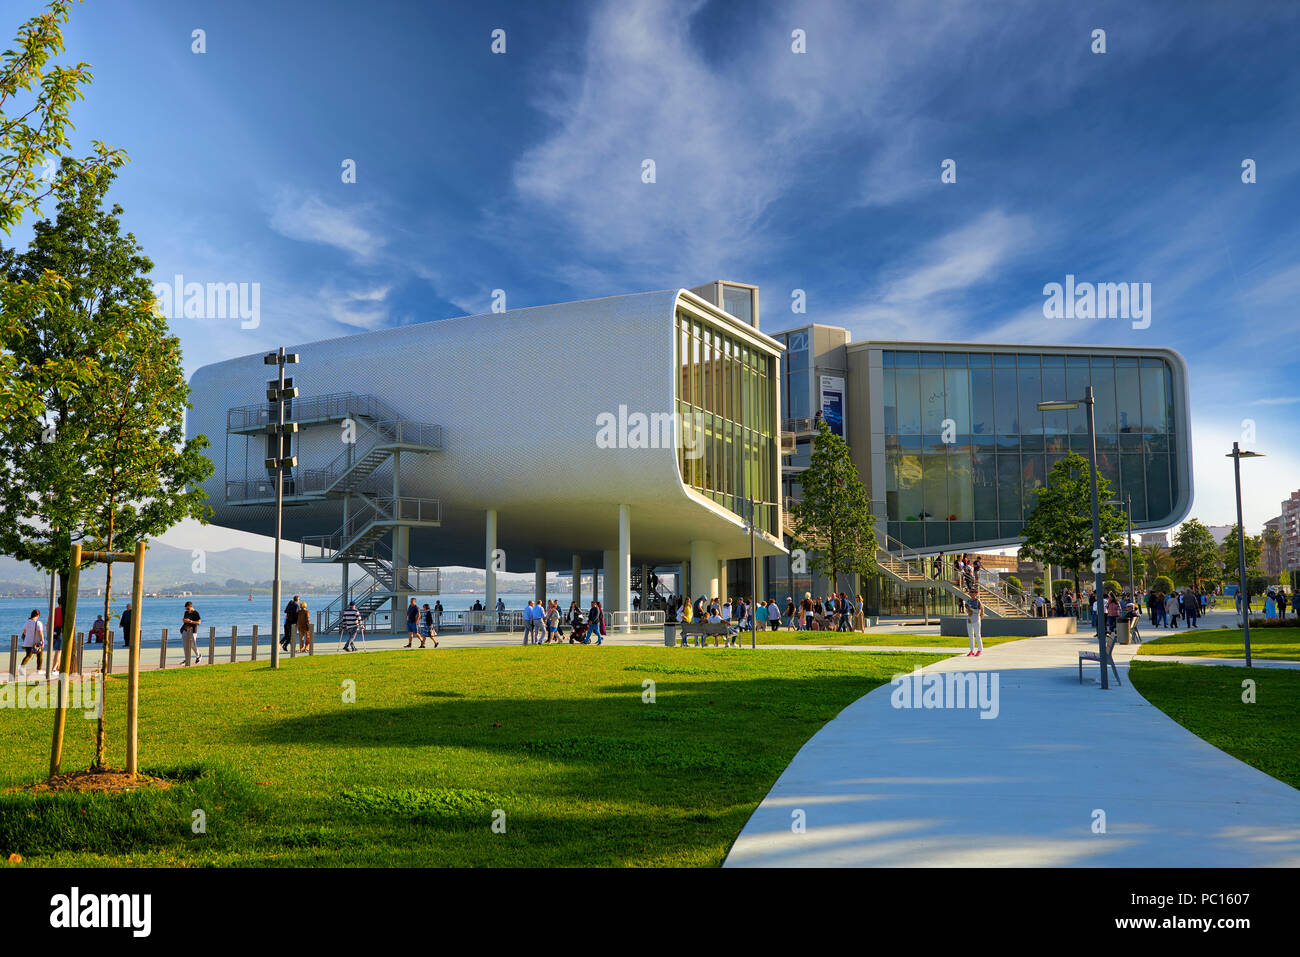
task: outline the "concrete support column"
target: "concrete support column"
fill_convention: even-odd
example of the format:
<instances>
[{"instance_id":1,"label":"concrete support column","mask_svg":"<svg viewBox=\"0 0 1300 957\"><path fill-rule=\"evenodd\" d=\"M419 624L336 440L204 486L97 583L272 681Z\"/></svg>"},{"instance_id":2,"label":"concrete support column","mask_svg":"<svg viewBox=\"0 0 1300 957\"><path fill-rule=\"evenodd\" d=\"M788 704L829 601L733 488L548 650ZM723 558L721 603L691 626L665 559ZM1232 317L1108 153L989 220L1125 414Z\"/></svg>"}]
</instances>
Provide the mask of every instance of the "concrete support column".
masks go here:
<instances>
[{"instance_id":1,"label":"concrete support column","mask_svg":"<svg viewBox=\"0 0 1300 957\"><path fill-rule=\"evenodd\" d=\"M410 528L398 525L393 532L393 557L394 597L392 601L392 634L404 634L406 625L406 609L410 594L403 586L407 578L407 569L409 562L409 546Z\"/></svg>"},{"instance_id":2,"label":"concrete support column","mask_svg":"<svg viewBox=\"0 0 1300 957\"><path fill-rule=\"evenodd\" d=\"M486 514L485 557L485 568L486 584L485 607L489 612L494 612L497 599L495 568L497 545L497 510L487 510Z\"/></svg>"},{"instance_id":3,"label":"concrete support column","mask_svg":"<svg viewBox=\"0 0 1300 957\"><path fill-rule=\"evenodd\" d=\"M545 606L546 599L547 575L547 564L545 558L540 557L535 560L535 600Z\"/></svg>"},{"instance_id":4,"label":"concrete support column","mask_svg":"<svg viewBox=\"0 0 1300 957\"><path fill-rule=\"evenodd\" d=\"M718 596L721 602L727 601L729 596L728 592L727 571L727 561L719 561L718 580Z\"/></svg>"},{"instance_id":5,"label":"concrete support column","mask_svg":"<svg viewBox=\"0 0 1300 957\"><path fill-rule=\"evenodd\" d=\"M631 612L630 587L630 508L626 505L619 505L619 512L617 563L615 587L616 600L619 612ZM625 625L624 631L631 631L629 626Z\"/></svg>"},{"instance_id":6,"label":"concrete support column","mask_svg":"<svg viewBox=\"0 0 1300 957\"><path fill-rule=\"evenodd\" d=\"M689 565L690 577L688 590L692 599L703 595L710 600L719 594L719 563L715 544L709 541L693 540L690 544L690 556Z\"/></svg>"},{"instance_id":7,"label":"concrete support column","mask_svg":"<svg viewBox=\"0 0 1300 957\"><path fill-rule=\"evenodd\" d=\"M582 571L581 556L576 553L572 555L572 570L571 601L578 604L581 609L582 603L581 581Z\"/></svg>"}]
</instances>

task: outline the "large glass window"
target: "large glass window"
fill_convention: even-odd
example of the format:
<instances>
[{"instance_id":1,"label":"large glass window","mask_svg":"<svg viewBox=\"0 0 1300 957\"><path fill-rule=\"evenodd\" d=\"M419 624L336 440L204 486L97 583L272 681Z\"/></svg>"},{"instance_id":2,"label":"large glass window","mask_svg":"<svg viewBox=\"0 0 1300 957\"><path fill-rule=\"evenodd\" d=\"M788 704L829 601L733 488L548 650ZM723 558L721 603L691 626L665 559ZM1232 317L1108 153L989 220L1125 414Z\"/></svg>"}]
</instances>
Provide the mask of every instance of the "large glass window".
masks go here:
<instances>
[{"instance_id":1,"label":"large glass window","mask_svg":"<svg viewBox=\"0 0 1300 957\"><path fill-rule=\"evenodd\" d=\"M762 354L729 332L679 313L677 319L680 356L684 371L677 379L677 410L687 428L698 422L702 426L697 448L688 448L684 441L678 453L683 481L738 514L747 517L750 496L758 502L757 524L766 531L776 534L776 509L773 501L777 452L771 412L776 365L775 357Z\"/></svg>"}]
</instances>

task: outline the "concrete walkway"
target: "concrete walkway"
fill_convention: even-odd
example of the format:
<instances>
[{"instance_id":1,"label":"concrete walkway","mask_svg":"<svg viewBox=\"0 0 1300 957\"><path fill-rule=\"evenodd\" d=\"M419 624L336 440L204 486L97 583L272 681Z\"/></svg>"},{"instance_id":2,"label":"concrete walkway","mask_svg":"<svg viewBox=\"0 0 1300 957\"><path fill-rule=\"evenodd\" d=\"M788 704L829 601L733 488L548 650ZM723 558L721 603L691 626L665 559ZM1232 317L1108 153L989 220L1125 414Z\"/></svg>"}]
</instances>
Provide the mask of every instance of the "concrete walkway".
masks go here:
<instances>
[{"instance_id":1,"label":"concrete walkway","mask_svg":"<svg viewBox=\"0 0 1300 957\"><path fill-rule=\"evenodd\" d=\"M1100 691L1097 664L1085 665L1085 684L1078 684L1077 652L1095 646L1085 637L1034 638L991 647L979 658L958 657L932 665L925 672L972 672L990 688L997 675L997 717L985 720L977 709L892 707L893 686L882 686L849 706L803 747L746 824L725 862L727 866L1300 866L1300 792L1206 744L1142 698L1128 680L1127 654L1117 657L1123 686ZM796 834L797 811L802 813L806 830ZM1105 832L1093 833L1104 812Z\"/></svg>"}]
</instances>

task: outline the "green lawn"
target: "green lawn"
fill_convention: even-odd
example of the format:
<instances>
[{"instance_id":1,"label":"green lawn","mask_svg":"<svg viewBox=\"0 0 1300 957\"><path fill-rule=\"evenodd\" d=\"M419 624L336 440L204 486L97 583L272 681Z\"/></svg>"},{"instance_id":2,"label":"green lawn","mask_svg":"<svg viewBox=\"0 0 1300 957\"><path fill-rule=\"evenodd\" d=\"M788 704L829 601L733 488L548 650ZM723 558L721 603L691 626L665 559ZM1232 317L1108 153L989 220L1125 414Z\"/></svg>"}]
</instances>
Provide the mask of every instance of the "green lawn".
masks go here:
<instances>
[{"instance_id":1,"label":"green lawn","mask_svg":"<svg viewBox=\"0 0 1300 957\"><path fill-rule=\"evenodd\" d=\"M375 653L290 660L275 674L263 662L145 673L141 689L141 763L174 779L173 788L111 796L0 794L0 861L21 853L24 865L364 865L431 866L718 865L757 804L805 741L844 707L895 674L937 659L923 653L811 655L802 652L563 646L558 648L487 648L423 654ZM52 712L23 709L0 711L0 788L39 780L47 763ZM93 722L70 713L64 770L88 766L92 753ZM108 694L110 760L121 764L125 680L114 678ZM207 834L191 833L194 810L205 812ZM355 681L356 703L342 703L343 680ZM505 811L506 834L491 831L495 810ZM642 703L645 680L655 681L656 703Z\"/></svg>"},{"instance_id":2,"label":"green lawn","mask_svg":"<svg viewBox=\"0 0 1300 957\"><path fill-rule=\"evenodd\" d=\"M928 647L965 647L968 639L962 636L946 637L905 631L860 633L828 631L798 631L782 630L777 632L757 631L757 643L761 645L820 645ZM1016 637L983 637L985 647L1020 639ZM749 643L749 632L742 632L742 643Z\"/></svg>"},{"instance_id":3,"label":"green lawn","mask_svg":"<svg viewBox=\"0 0 1300 957\"><path fill-rule=\"evenodd\" d=\"M1139 646L1139 653L1146 655L1172 655L1229 658L1244 658L1243 630L1232 629L1160 631L1144 630L1144 637L1158 632L1162 637L1145 641ZM1300 628L1251 628L1251 649L1253 658L1300 661Z\"/></svg>"},{"instance_id":4,"label":"green lawn","mask_svg":"<svg viewBox=\"0 0 1300 957\"><path fill-rule=\"evenodd\" d=\"M1295 744L1300 738L1300 670L1246 669L1232 666L1212 666L1136 660L1130 667L1131 682L1144 697L1179 723L1218 748L1292 786L1300 789L1300 751ZM1244 680L1256 681L1255 704L1242 702Z\"/></svg>"}]
</instances>

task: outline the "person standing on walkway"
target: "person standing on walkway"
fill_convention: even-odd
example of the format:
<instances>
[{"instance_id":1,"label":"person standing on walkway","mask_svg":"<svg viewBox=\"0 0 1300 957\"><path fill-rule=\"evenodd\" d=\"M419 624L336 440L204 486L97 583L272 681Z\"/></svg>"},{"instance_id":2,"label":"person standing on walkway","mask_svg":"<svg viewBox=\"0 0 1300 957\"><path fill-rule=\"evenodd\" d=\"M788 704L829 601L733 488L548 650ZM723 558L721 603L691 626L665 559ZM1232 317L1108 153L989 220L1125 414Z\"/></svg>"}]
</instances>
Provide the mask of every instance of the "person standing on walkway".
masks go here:
<instances>
[{"instance_id":1,"label":"person standing on walkway","mask_svg":"<svg viewBox=\"0 0 1300 957\"><path fill-rule=\"evenodd\" d=\"M1183 611L1185 620L1188 628L1194 628L1199 627L1198 622L1200 607L1195 591L1189 588L1184 592Z\"/></svg>"},{"instance_id":2,"label":"person standing on walkway","mask_svg":"<svg viewBox=\"0 0 1300 957\"><path fill-rule=\"evenodd\" d=\"M983 647L981 630L984 611L982 602L977 596L976 588L969 588L968 592L969 596L966 601L968 639L970 649L967 656L978 656L982 654Z\"/></svg>"},{"instance_id":3,"label":"person standing on walkway","mask_svg":"<svg viewBox=\"0 0 1300 957\"><path fill-rule=\"evenodd\" d=\"M309 611L306 601L299 602L299 607L296 632L299 644L298 651L305 653L311 650L313 639L313 630Z\"/></svg>"},{"instance_id":4,"label":"person standing on walkway","mask_svg":"<svg viewBox=\"0 0 1300 957\"><path fill-rule=\"evenodd\" d=\"M21 644L25 650L25 654L19 666L25 675L25 666L32 656L36 655L36 668L39 673L42 667L45 642L44 628L39 619L40 613L38 609L33 609L28 620L24 623L21 634Z\"/></svg>"},{"instance_id":5,"label":"person standing on walkway","mask_svg":"<svg viewBox=\"0 0 1300 957\"><path fill-rule=\"evenodd\" d=\"M441 626L441 618L444 610L440 600L436 600L433 608L434 616L434 628L436 632Z\"/></svg>"},{"instance_id":6,"label":"person standing on walkway","mask_svg":"<svg viewBox=\"0 0 1300 957\"><path fill-rule=\"evenodd\" d=\"M340 627L342 633L346 639L343 645L343 652L356 652L355 641L358 633L364 631L364 623L355 603L351 601L341 616Z\"/></svg>"},{"instance_id":7,"label":"person standing on walkway","mask_svg":"<svg viewBox=\"0 0 1300 957\"><path fill-rule=\"evenodd\" d=\"M288 652L293 640L298 618L298 595L294 595L291 600L286 606L284 613L284 630L280 642L282 651Z\"/></svg>"},{"instance_id":8,"label":"person standing on walkway","mask_svg":"<svg viewBox=\"0 0 1300 957\"><path fill-rule=\"evenodd\" d=\"M192 661L195 665L201 662L196 641L197 628L201 622L201 618L192 602L186 601L181 626L182 645L187 667Z\"/></svg>"},{"instance_id":9,"label":"person standing on walkway","mask_svg":"<svg viewBox=\"0 0 1300 957\"><path fill-rule=\"evenodd\" d=\"M560 618L560 611L558 607L558 601L551 600L548 604L546 611L545 623L547 632L546 643L559 642L558 633Z\"/></svg>"},{"instance_id":10,"label":"person standing on walkway","mask_svg":"<svg viewBox=\"0 0 1300 957\"><path fill-rule=\"evenodd\" d=\"M852 615L854 611L853 605L849 601L846 593L840 593L837 605L839 616L838 632L850 632L852 623Z\"/></svg>"},{"instance_id":11,"label":"person standing on walkway","mask_svg":"<svg viewBox=\"0 0 1300 957\"><path fill-rule=\"evenodd\" d=\"M126 649L130 647L130 643L133 613L131 605L128 603L119 617L120 626L123 633L123 645Z\"/></svg>"},{"instance_id":12,"label":"person standing on walkway","mask_svg":"<svg viewBox=\"0 0 1300 957\"><path fill-rule=\"evenodd\" d=\"M534 632L534 625L533 612L534 600L530 599L522 612L524 633L522 642L523 646L531 643L531 639Z\"/></svg>"}]
</instances>

